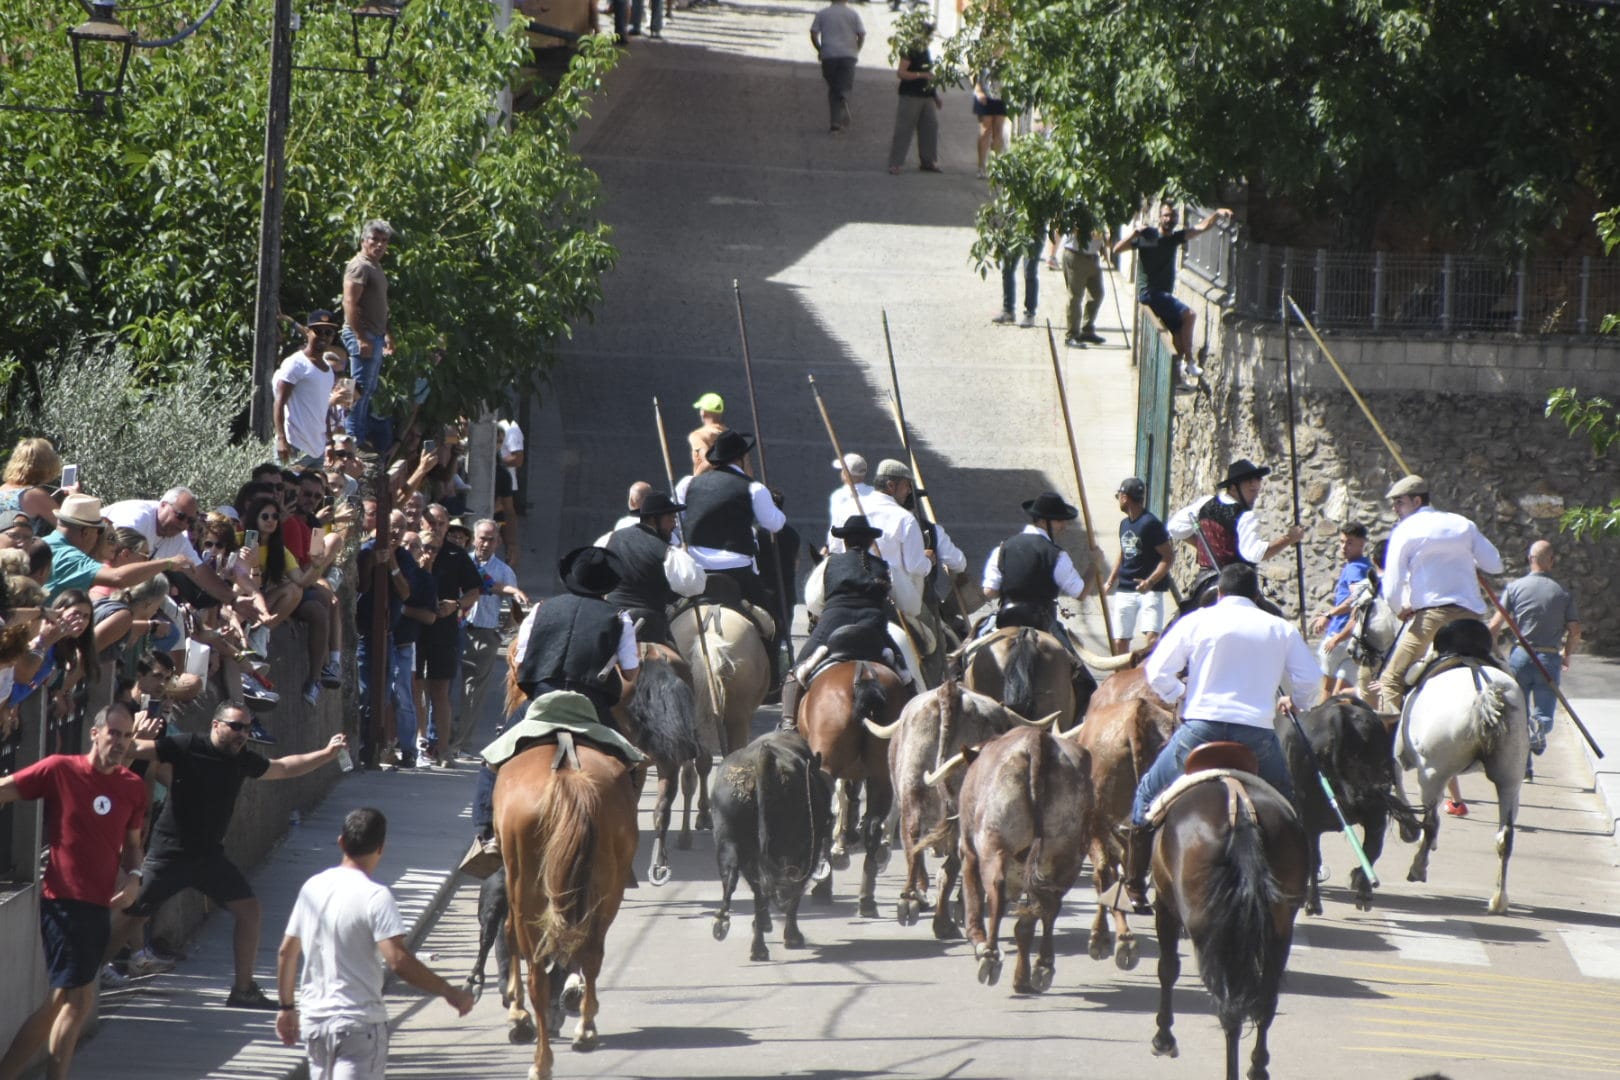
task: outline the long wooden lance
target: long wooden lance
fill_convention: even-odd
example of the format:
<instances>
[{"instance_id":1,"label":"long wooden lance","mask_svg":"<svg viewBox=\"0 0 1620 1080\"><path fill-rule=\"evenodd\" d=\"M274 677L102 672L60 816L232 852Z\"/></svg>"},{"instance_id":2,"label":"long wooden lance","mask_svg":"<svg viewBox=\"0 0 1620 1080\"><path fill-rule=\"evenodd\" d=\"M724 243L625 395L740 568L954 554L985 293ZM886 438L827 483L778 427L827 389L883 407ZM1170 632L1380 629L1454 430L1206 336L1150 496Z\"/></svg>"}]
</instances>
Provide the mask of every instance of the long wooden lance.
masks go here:
<instances>
[{"instance_id":1,"label":"long wooden lance","mask_svg":"<svg viewBox=\"0 0 1620 1080\"><path fill-rule=\"evenodd\" d=\"M1293 523L1297 528L1301 525L1301 513L1298 460L1296 434L1296 419L1291 340L1286 306L1283 310L1283 327L1290 476L1292 493ZM1296 559L1296 571L1298 598L1298 619L1301 635L1307 634L1306 611L1306 589L1303 544L1295 542L1294 546Z\"/></svg>"},{"instance_id":2,"label":"long wooden lance","mask_svg":"<svg viewBox=\"0 0 1620 1080\"><path fill-rule=\"evenodd\" d=\"M1603 759L1604 753L1534 649L1526 639L1513 615L1503 605L1485 576L1476 569L1476 578L1484 594L1554 693L1598 759ZM1413 471L1390 438L1314 326L1290 295L1285 294L1285 300L1312 338L1400 468L1409 476Z\"/></svg>"},{"instance_id":3,"label":"long wooden lance","mask_svg":"<svg viewBox=\"0 0 1620 1080\"><path fill-rule=\"evenodd\" d=\"M693 605L696 635L706 674L711 706L716 712L716 726L722 758L729 753L725 724L718 714L721 698L719 691L717 674L710 656L703 624L704 614L700 595ZM659 398L655 394L653 401L659 443L670 496L674 500L676 487L674 479L671 455ZM682 549L690 550L684 512L677 515L680 523Z\"/></svg>"},{"instance_id":4,"label":"long wooden lance","mask_svg":"<svg viewBox=\"0 0 1620 1080\"><path fill-rule=\"evenodd\" d=\"M1046 329L1060 406L1064 422L1069 453L1077 484L1077 492L1087 534L1088 544L1097 551L1096 536L1093 526L1080 465L1064 381L1052 326L1048 319ZM1100 570L1096 559L1088 557L1088 566L1101 611L1109 654L1115 653L1114 637Z\"/></svg>"},{"instance_id":5,"label":"long wooden lance","mask_svg":"<svg viewBox=\"0 0 1620 1080\"><path fill-rule=\"evenodd\" d=\"M765 439L762 431L752 368L746 320L739 282L735 278L733 284L744 366L754 430L755 446L759 461L759 482L769 489L765 452ZM789 602L790 596L786 589L781 548L774 533L766 533L772 548L778 600L783 610L779 613L785 624L780 628L787 653L792 654L792 635L793 605Z\"/></svg>"}]
</instances>

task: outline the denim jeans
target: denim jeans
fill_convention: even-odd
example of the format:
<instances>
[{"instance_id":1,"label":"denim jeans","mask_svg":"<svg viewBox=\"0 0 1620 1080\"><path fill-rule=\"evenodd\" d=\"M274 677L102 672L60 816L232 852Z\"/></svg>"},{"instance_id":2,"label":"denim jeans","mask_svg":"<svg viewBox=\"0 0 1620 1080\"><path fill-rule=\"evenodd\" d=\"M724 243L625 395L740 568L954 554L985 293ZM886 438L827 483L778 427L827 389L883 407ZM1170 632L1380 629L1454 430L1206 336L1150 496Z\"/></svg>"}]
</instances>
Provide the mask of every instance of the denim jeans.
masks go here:
<instances>
[{"instance_id":1,"label":"denim jeans","mask_svg":"<svg viewBox=\"0 0 1620 1080\"><path fill-rule=\"evenodd\" d=\"M1174 734L1138 785L1132 811L1132 822L1140 827L1147 824L1147 812L1153 801L1181 775L1186 757L1196 746L1215 741L1234 741L1249 747L1257 755L1259 776L1292 802L1294 793L1286 760L1273 730L1242 724L1188 719Z\"/></svg>"},{"instance_id":2,"label":"denim jeans","mask_svg":"<svg viewBox=\"0 0 1620 1080\"><path fill-rule=\"evenodd\" d=\"M1525 693L1530 707L1530 718L1544 736L1552 730L1557 700L1553 688L1561 679L1561 652L1557 650L1535 652L1553 679L1550 684L1532 661L1528 652L1521 646L1514 646L1509 657L1509 668Z\"/></svg>"},{"instance_id":3,"label":"denim jeans","mask_svg":"<svg viewBox=\"0 0 1620 1080\"><path fill-rule=\"evenodd\" d=\"M383 356L384 338L379 335L369 337L371 352L369 358L360 355L360 337L346 325L341 331L341 338L347 349L350 360L349 374L356 380L355 400L345 420L345 431L359 443L371 442L370 421L372 400L377 388Z\"/></svg>"},{"instance_id":4,"label":"denim jeans","mask_svg":"<svg viewBox=\"0 0 1620 1080\"><path fill-rule=\"evenodd\" d=\"M1033 316L1037 308L1039 267L1040 263L1041 243L1039 237L1031 242L1024 256L1025 313ZM1017 268L1020 260L1016 256L1002 263L1003 311L1010 313L1015 311L1017 303Z\"/></svg>"},{"instance_id":5,"label":"denim jeans","mask_svg":"<svg viewBox=\"0 0 1620 1080\"><path fill-rule=\"evenodd\" d=\"M391 651L390 675L392 700L395 708L398 745L402 748L405 757L415 757L415 738L418 722L413 692L413 683L416 647L414 642L403 645L396 645Z\"/></svg>"},{"instance_id":6,"label":"denim jeans","mask_svg":"<svg viewBox=\"0 0 1620 1080\"><path fill-rule=\"evenodd\" d=\"M356 673L358 700L358 745L359 753L366 754L378 748L376 744L380 736L378 726L380 718L373 715L371 689L371 640L369 635L362 633L356 637Z\"/></svg>"},{"instance_id":7,"label":"denim jeans","mask_svg":"<svg viewBox=\"0 0 1620 1080\"><path fill-rule=\"evenodd\" d=\"M486 764L481 765L476 786L472 813L475 829L475 834L481 841L493 835L493 794L497 773Z\"/></svg>"}]
</instances>

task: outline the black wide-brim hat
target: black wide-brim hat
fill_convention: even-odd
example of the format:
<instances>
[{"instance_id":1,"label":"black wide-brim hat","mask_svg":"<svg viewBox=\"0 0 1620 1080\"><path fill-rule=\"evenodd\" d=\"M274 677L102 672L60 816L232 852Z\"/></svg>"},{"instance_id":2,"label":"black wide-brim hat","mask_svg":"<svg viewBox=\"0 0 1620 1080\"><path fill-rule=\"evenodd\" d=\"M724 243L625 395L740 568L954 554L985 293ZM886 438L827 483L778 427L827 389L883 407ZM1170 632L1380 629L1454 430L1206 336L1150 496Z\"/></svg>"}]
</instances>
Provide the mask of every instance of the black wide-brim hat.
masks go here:
<instances>
[{"instance_id":1,"label":"black wide-brim hat","mask_svg":"<svg viewBox=\"0 0 1620 1080\"><path fill-rule=\"evenodd\" d=\"M872 526L864 515L850 515L843 525L831 529L831 534L837 538L863 547L872 543L883 535L881 530Z\"/></svg>"},{"instance_id":2,"label":"black wide-brim hat","mask_svg":"<svg viewBox=\"0 0 1620 1080\"><path fill-rule=\"evenodd\" d=\"M559 576L565 588L572 594L589 597L600 597L618 586L622 578L622 564L618 556L604 548L589 546L574 549L559 561Z\"/></svg>"},{"instance_id":3,"label":"black wide-brim hat","mask_svg":"<svg viewBox=\"0 0 1620 1080\"><path fill-rule=\"evenodd\" d=\"M1269 475L1272 471L1270 467L1256 465L1247 459L1239 459L1230 463L1225 477L1220 483L1220 487L1229 487L1251 478L1262 478Z\"/></svg>"},{"instance_id":4,"label":"black wide-brim hat","mask_svg":"<svg viewBox=\"0 0 1620 1080\"><path fill-rule=\"evenodd\" d=\"M713 445L706 451L705 458L710 465L723 465L744 457L755 445L748 433L727 429L718 436Z\"/></svg>"},{"instance_id":5,"label":"black wide-brim hat","mask_svg":"<svg viewBox=\"0 0 1620 1080\"><path fill-rule=\"evenodd\" d=\"M1075 507L1069 504L1059 495L1053 492L1043 492L1034 499L1022 503L1022 509L1034 520L1072 520L1078 517L1079 512Z\"/></svg>"},{"instance_id":6,"label":"black wide-brim hat","mask_svg":"<svg viewBox=\"0 0 1620 1080\"><path fill-rule=\"evenodd\" d=\"M676 502L666 493L659 491L654 491L644 497L637 511L640 517L653 517L681 513L686 509L685 505Z\"/></svg>"}]
</instances>

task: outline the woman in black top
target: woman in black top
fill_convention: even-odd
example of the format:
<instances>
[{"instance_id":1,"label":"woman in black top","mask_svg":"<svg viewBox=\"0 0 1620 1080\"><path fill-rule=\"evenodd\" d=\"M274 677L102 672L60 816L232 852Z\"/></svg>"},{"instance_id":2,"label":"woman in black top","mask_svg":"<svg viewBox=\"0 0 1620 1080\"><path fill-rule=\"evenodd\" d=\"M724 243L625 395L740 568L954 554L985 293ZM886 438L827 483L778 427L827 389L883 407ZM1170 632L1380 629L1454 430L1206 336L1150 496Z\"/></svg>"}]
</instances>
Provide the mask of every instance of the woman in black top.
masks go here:
<instances>
[{"instance_id":1,"label":"woman in black top","mask_svg":"<svg viewBox=\"0 0 1620 1080\"><path fill-rule=\"evenodd\" d=\"M927 45L934 28L926 25L923 39L901 57L897 69L899 81L896 118L889 159L889 173L898 175L907 158L914 132L917 139L921 171L941 172L938 162L938 124L937 113L943 106L933 79L933 62Z\"/></svg>"}]
</instances>

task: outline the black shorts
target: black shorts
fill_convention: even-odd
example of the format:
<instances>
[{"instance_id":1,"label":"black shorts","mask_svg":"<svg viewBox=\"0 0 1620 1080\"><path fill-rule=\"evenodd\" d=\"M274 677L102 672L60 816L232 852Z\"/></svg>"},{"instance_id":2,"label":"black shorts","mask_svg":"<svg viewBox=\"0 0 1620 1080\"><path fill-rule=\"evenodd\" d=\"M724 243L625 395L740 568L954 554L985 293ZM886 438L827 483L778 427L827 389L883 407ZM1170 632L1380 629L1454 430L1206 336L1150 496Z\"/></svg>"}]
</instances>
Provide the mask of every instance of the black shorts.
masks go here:
<instances>
[{"instance_id":1,"label":"black shorts","mask_svg":"<svg viewBox=\"0 0 1620 1080\"><path fill-rule=\"evenodd\" d=\"M58 990L68 990L94 982L101 969L101 958L107 953L107 940L112 937L112 913L100 904L93 904L86 900L48 900L42 896L39 901L39 935L45 946L45 970L50 974L51 986Z\"/></svg>"},{"instance_id":2,"label":"black shorts","mask_svg":"<svg viewBox=\"0 0 1620 1080\"><path fill-rule=\"evenodd\" d=\"M438 621L421 629L417 643L415 675L427 679L452 679L458 674L460 657L460 630L458 618L452 616Z\"/></svg>"},{"instance_id":3,"label":"black shorts","mask_svg":"<svg viewBox=\"0 0 1620 1080\"><path fill-rule=\"evenodd\" d=\"M148 919L169 899L188 888L195 888L219 906L254 897L253 891L242 872L220 851L198 857L160 849L148 852L143 867L144 886L137 901L127 909L127 914Z\"/></svg>"},{"instance_id":4,"label":"black shorts","mask_svg":"<svg viewBox=\"0 0 1620 1080\"><path fill-rule=\"evenodd\" d=\"M512 475L506 467L498 465L495 474L495 498L511 497L515 492L515 486L512 479Z\"/></svg>"},{"instance_id":5,"label":"black shorts","mask_svg":"<svg viewBox=\"0 0 1620 1080\"><path fill-rule=\"evenodd\" d=\"M1005 102L1001 99L989 98L982 103L975 97L973 101L972 110L973 114L978 117L993 116L1007 116L1007 110Z\"/></svg>"}]
</instances>

